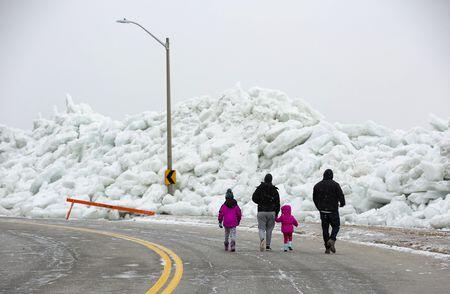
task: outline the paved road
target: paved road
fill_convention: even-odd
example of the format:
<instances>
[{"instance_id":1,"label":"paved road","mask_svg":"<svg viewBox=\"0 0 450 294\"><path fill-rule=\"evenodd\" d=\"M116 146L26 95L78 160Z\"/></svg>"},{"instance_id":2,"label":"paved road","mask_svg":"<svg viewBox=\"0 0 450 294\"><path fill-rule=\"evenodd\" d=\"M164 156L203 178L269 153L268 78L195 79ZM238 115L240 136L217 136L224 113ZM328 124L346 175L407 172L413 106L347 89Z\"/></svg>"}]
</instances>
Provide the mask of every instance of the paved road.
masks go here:
<instances>
[{"instance_id":1,"label":"paved road","mask_svg":"<svg viewBox=\"0 0 450 294\"><path fill-rule=\"evenodd\" d=\"M244 229L238 230L237 253L224 252L222 248L222 231L216 227L117 221L93 221L25 220L32 223L72 226L117 233L146 240L170 248L183 260L184 274L174 293L283 293L450 293L448 279L450 272L447 262L419 255L398 252L344 242L337 243L338 254L325 256L319 240L294 235L295 251L286 253L281 251L281 235L275 235L274 252L259 252L256 233ZM0 219L0 293L145 293L161 276L164 264L158 254L139 244L114 237L67 229L25 224L24 219ZM173 266L171 278L176 270Z\"/></svg>"}]
</instances>

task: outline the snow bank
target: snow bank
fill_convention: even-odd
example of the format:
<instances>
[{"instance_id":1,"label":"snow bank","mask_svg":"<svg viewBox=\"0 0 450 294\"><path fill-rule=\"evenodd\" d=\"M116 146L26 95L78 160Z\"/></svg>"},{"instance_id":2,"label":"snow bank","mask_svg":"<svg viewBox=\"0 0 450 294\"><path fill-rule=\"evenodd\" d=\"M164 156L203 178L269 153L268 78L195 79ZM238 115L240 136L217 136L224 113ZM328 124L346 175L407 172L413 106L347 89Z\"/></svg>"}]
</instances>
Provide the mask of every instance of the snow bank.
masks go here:
<instances>
[{"instance_id":1,"label":"snow bank","mask_svg":"<svg viewBox=\"0 0 450 294\"><path fill-rule=\"evenodd\" d=\"M177 191L174 196L168 195L163 182L166 156L165 117L164 113L148 112L127 117L122 121L116 121L96 113L87 104L75 104L68 96L66 112L55 111L53 119L37 119L31 132L0 126L0 215L42 217L63 217L68 204L64 201L67 196L145 209L176 215L214 215L222 202L226 189L232 187L246 217L255 216L256 208L251 199L252 192L267 172L271 172L280 190L282 202L292 204L295 213L301 220L318 220L318 215L312 202L312 187L321 177L325 168L332 168L346 195L348 204L341 212L342 222L390 226L448 228L450 208L450 121L430 115L430 128L417 128L407 131L390 130L373 122L348 125L327 123L323 116L301 100L292 100L280 91L253 88L247 91L237 88L225 92L219 99L204 97L185 101L176 107L173 114L173 146L174 165L178 173ZM82 218L114 218L118 216L101 209L76 206L72 215Z\"/></svg>"}]
</instances>

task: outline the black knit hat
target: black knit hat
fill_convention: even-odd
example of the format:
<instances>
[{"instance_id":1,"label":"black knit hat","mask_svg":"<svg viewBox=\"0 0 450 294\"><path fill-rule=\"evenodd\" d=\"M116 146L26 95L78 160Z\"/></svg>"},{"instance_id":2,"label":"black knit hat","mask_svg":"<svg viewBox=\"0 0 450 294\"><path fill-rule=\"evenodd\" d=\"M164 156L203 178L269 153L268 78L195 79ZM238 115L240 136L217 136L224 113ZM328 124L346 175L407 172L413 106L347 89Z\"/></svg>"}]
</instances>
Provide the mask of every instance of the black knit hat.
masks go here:
<instances>
[{"instance_id":1,"label":"black knit hat","mask_svg":"<svg viewBox=\"0 0 450 294\"><path fill-rule=\"evenodd\" d=\"M227 189L225 197L227 199L234 199L234 197L233 193L231 189Z\"/></svg>"},{"instance_id":2,"label":"black knit hat","mask_svg":"<svg viewBox=\"0 0 450 294\"><path fill-rule=\"evenodd\" d=\"M271 174L266 174L265 179L264 177L264 182L267 183L272 183L272 180L273 178Z\"/></svg>"}]
</instances>

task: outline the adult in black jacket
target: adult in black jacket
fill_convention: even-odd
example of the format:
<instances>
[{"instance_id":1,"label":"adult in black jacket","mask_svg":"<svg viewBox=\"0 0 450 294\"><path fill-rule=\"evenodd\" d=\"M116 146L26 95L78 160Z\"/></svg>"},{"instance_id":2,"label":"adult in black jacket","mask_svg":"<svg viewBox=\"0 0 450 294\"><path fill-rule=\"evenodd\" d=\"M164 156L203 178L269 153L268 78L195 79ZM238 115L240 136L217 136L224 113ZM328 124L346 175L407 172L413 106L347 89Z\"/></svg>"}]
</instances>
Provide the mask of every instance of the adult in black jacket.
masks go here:
<instances>
[{"instance_id":1,"label":"adult in black jacket","mask_svg":"<svg viewBox=\"0 0 450 294\"><path fill-rule=\"evenodd\" d=\"M333 180L333 173L331 169L327 169L324 173L323 180L315 185L313 191L313 200L317 209L319 210L321 219L324 244L326 249L325 253L328 254L331 252L336 253L335 246L336 239L340 226L340 220L338 208L345 206L345 197L339 184ZM331 237L329 233L329 228L330 224L332 228Z\"/></svg>"},{"instance_id":2,"label":"adult in black jacket","mask_svg":"<svg viewBox=\"0 0 450 294\"><path fill-rule=\"evenodd\" d=\"M278 192L278 188L272 184L272 175L268 173L265 177L263 182L258 186L253 194L252 198L253 202L258 205L258 211L257 216L259 233L260 241L260 250L263 251L264 249L271 250L271 244L272 232L275 225L275 219L278 214L280 210L280 200Z\"/></svg>"}]
</instances>

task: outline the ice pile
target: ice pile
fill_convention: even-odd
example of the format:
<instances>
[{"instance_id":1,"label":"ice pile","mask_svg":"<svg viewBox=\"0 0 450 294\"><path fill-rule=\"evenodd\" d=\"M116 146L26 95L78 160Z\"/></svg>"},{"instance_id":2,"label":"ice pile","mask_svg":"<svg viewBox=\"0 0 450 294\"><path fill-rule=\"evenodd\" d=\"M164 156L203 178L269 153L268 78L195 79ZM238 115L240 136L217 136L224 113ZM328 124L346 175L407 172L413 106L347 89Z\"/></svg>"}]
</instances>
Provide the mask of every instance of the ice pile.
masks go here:
<instances>
[{"instance_id":1,"label":"ice pile","mask_svg":"<svg viewBox=\"0 0 450 294\"><path fill-rule=\"evenodd\" d=\"M124 121L116 121L96 113L87 104L75 104L68 98L66 112L55 111L53 119L38 118L31 133L0 126L0 215L39 217L63 217L67 209L66 196L157 211L161 213L184 215L215 215L224 198L224 192L231 186L246 217L254 216L257 210L251 200L252 193L266 172L271 172L280 191L282 202L292 204L296 215L303 220L318 220L318 215L311 199L313 185L320 180L325 169L332 168L345 193L348 205L341 210L342 221L351 223L394 226L450 228L450 121L430 116L430 128L417 128L407 131L392 130L371 122L355 125L331 124L302 100L292 100L280 91L255 88L245 91L238 87L226 92L219 98L202 97L178 104L173 114L173 145L174 165L178 173L177 191L174 196L168 195L166 188L162 183L166 162L166 136L165 113L147 112L127 117ZM83 218L116 218L117 214L106 210L78 205L73 209L73 216Z\"/></svg>"}]
</instances>

